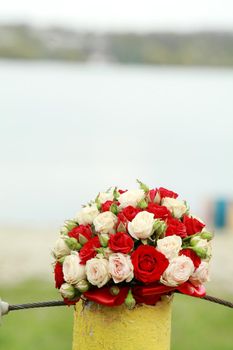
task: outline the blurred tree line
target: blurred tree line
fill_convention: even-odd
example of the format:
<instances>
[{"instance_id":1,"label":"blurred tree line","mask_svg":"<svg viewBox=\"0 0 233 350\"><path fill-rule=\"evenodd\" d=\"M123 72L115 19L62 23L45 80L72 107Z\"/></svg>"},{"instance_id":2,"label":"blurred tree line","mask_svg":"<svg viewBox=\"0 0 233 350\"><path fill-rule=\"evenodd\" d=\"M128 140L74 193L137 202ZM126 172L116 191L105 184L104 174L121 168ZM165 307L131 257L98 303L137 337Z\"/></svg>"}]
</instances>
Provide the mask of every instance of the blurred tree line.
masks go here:
<instances>
[{"instance_id":1,"label":"blurred tree line","mask_svg":"<svg viewBox=\"0 0 233 350\"><path fill-rule=\"evenodd\" d=\"M89 61L117 62L127 64L194 65L227 66L233 66L233 33L229 32L204 32L182 33L163 32L139 33L115 33L111 32L101 33L78 31L57 27L40 28L32 27L25 25L0 25L0 58L40 60L60 60L84 62Z\"/></svg>"}]
</instances>

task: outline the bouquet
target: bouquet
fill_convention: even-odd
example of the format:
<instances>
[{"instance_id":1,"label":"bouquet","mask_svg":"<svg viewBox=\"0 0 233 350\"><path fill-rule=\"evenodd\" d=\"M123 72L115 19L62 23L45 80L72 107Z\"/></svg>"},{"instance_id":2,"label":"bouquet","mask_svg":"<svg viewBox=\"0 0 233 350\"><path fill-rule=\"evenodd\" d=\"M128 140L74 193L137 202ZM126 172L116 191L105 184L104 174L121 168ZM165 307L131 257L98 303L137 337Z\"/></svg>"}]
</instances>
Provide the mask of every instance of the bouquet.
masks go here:
<instances>
[{"instance_id":1,"label":"bouquet","mask_svg":"<svg viewBox=\"0 0 233 350\"><path fill-rule=\"evenodd\" d=\"M139 180L139 189L133 190L123 190L113 187L104 192L100 192L95 199L81 209L72 220L66 220L53 250L53 255L55 259L54 268L55 284L67 304L74 304L80 299L89 300L107 306L117 306L125 303L127 307L131 309L138 303L154 305L160 300L163 295L170 295L176 291L198 297L203 297L205 293L204 283L209 280L209 261L211 257L211 249L210 242L213 235L205 229L205 225L200 219L192 215L186 202L177 198L179 194L161 187L151 189Z\"/></svg>"}]
</instances>

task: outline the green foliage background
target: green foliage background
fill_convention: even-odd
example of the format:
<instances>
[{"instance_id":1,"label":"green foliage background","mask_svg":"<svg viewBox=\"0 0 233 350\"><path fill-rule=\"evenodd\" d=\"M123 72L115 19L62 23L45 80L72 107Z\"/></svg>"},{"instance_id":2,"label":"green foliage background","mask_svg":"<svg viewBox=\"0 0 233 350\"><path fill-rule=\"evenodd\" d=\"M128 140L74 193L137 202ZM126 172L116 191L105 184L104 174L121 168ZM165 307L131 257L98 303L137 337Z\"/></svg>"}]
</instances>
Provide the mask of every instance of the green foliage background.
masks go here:
<instances>
[{"instance_id":1,"label":"green foliage background","mask_svg":"<svg viewBox=\"0 0 233 350\"><path fill-rule=\"evenodd\" d=\"M233 66L233 32L209 32L179 33L168 32L134 33L106 33L82 32L59 27L37 28L24 25L8 25L0 25L0 58L22 59L35 60L57 60L77 62L95 61L95 60L115 62L125 64L146 64L169 65L187 65L210 66Z\"/></svg>"}]
</instances>

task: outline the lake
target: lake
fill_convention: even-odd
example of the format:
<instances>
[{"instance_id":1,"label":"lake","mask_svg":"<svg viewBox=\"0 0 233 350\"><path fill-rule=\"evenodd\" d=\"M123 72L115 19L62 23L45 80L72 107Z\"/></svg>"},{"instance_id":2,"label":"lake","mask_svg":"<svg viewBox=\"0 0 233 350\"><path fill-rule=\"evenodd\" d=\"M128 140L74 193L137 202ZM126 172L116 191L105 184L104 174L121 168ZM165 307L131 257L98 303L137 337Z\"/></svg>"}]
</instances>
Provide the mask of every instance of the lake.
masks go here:
<instances>
[{"instance_id":1,"label":"lake","mask_svg":"<svg viewBox=\"0 0 233 350\"><path fill-rule=\"evenodd\" d=\"M203 217L207 200L220 196L233 198L233 70L224 69L159 67L82 64L68 64L52 62L36 62L0 61L0 116L1 120L0 137L1 177L0 185L1 199L0 223L40 224L47 222L58 225L66 218L73 216L80 206L96 196L97 192L113 185L123 187L136 187L135 179L138 178L152 186L164 186L176 191L191 204L194 213Z\"/></svg>"}]
</instances>

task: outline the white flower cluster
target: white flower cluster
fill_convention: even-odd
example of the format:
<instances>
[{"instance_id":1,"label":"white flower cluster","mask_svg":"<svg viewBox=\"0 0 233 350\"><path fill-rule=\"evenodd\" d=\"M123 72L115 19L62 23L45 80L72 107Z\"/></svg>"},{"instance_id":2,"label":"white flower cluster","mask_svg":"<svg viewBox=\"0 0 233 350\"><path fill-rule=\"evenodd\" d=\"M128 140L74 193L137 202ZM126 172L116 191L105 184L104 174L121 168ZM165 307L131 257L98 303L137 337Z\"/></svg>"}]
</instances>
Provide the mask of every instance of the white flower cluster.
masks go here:
<instances>
[{"instance_id":1,"label":"white flower cluster","mask_svg":"<svg viewBox=\"0 0 233 350\"><path fill-rule=\"evenodd\" d=\"M124 281L129 282L134 278L133 270L133 266L129 255L118 253L111 254L108 260L102 257L98 258L93 258L87 261L86 265L80 264L80 259L78 253L73 253L65 258L63 265L63 270L64 280L66 281L65 285L72 285L77 288L80 289L79 282L87 279L91 284L100 288L106 284L112 277L114 283L119 283ZM70 290L64 290L64 285L62 285L61 290L63 297L70 297Z\"/></svg>"},{"instance_id":2,"label":"white flower cluster","mask_svg":"<svg viewBox=\"0 0 233 350\"><path fill-rule=\"evenodd\" d=\"M74 298L77 290L82 293L88 290L90 285L100 288L104 286L112 279L115 284L131 281L137 275L130 255L142 245L153 245L165 261L165 267L158 282L166 286L177 287L188 281L197 287L209 280L210 239L207 231L202 237L202 229L195 234L185 233L186 228L193 223L186 224L184 220L198 220L189 214L186 202L176 199L177 194L165 189L155 189L151 195L143 186L140 190L117 191L115 187L105 192L100 192L95 201L81 209L70 223L63 227L61 237L56 241L53 252L55 258L62 266L63 283L59 286L62 297L70 299ZM118 251L111 250L108 245L109 238L119 232L118 225L123 228L124 232L132 242L131 250L126 254ZM80 251L91 238L99 237L100 245L97 252L83 263ZM80 232L80 238L76 240L75 235L67 235L74 229L78 229L79 227L90 232L90 239ZM118 213L126 213L125 221L119 223ZM115 205L114 209L104 210L101 206L110 204ZM165 216L156 216L154 210L162 210ZM200 261L197 265L192 258L191 253L196 255ZM135 214L129 219L126 211L134 210ZM182 251L186 248L190 249L190 254L185 255ZM200 220L194 224L204 227ZM167 228L173 231L166 234ZM132 251L133 243L137 247ZM184 231L179 232L181 225Z\"/></svg>"}]
</instances>

